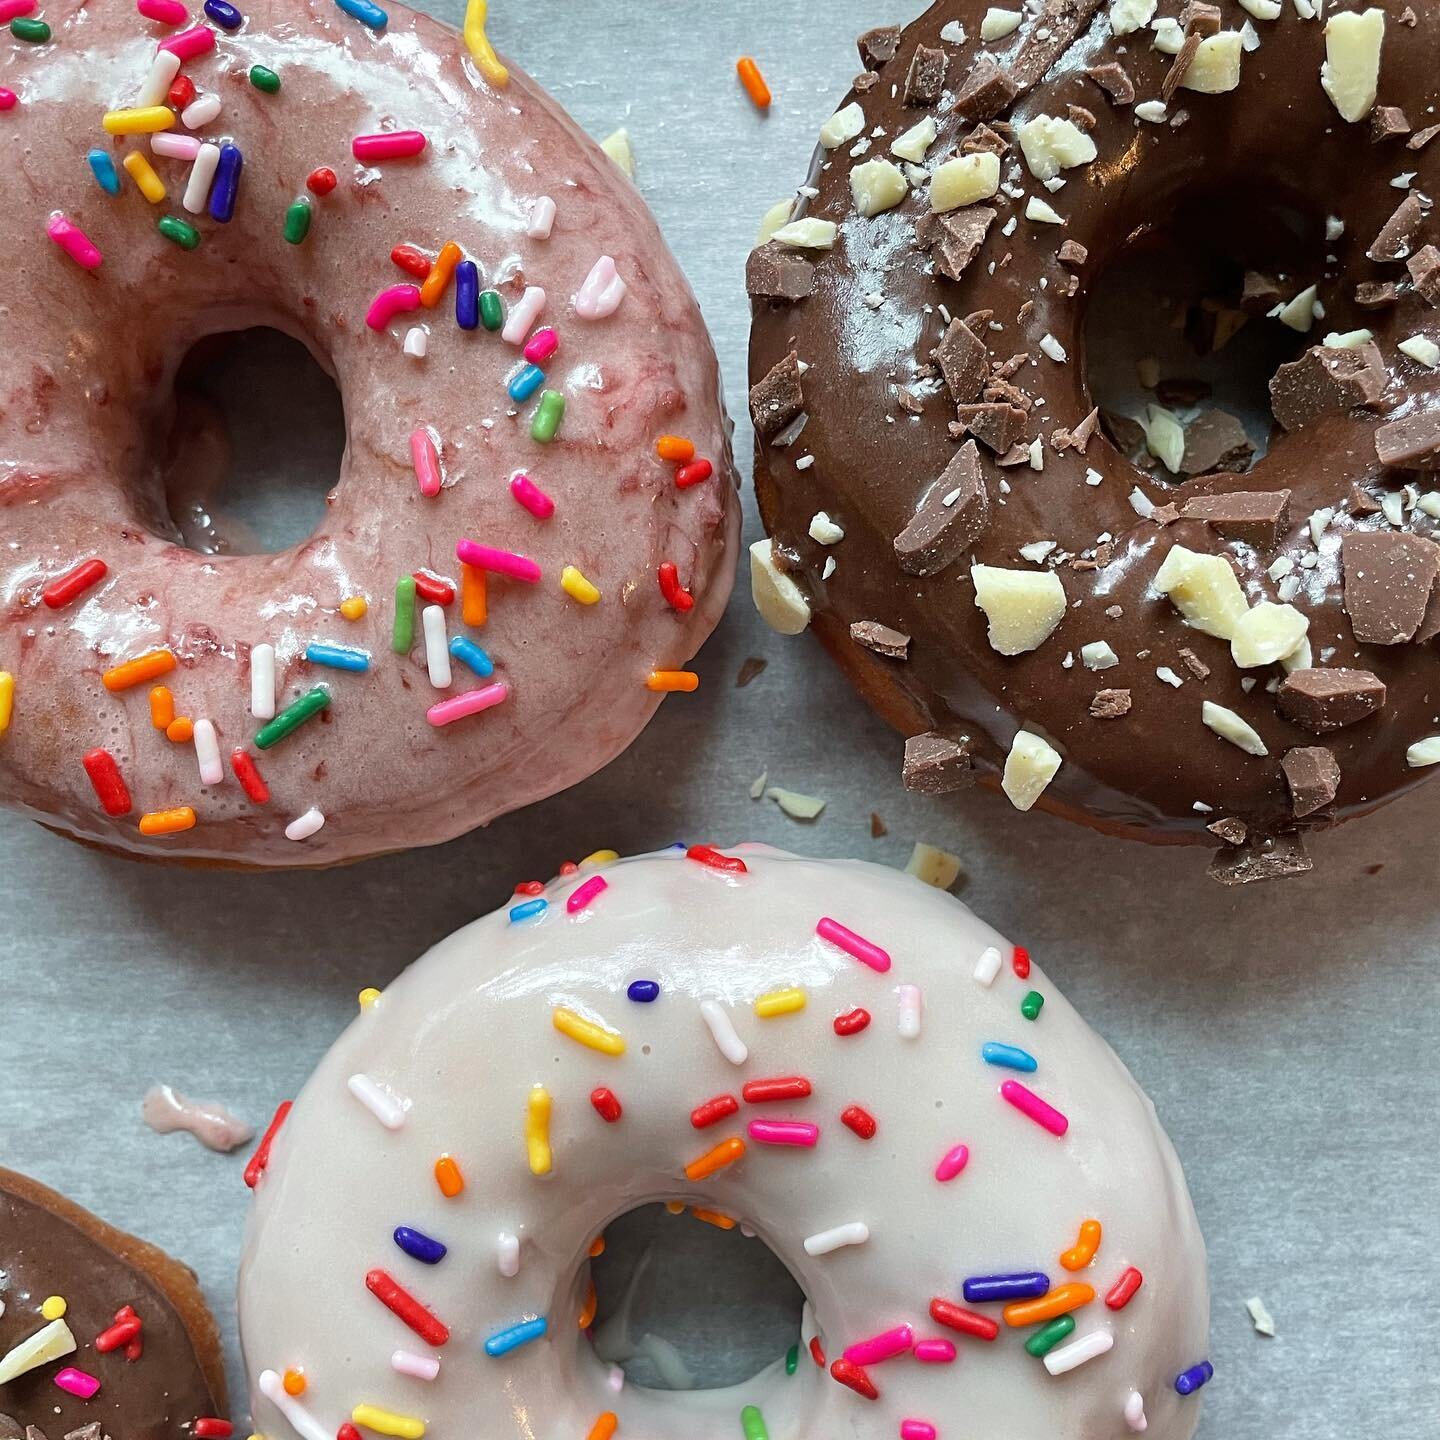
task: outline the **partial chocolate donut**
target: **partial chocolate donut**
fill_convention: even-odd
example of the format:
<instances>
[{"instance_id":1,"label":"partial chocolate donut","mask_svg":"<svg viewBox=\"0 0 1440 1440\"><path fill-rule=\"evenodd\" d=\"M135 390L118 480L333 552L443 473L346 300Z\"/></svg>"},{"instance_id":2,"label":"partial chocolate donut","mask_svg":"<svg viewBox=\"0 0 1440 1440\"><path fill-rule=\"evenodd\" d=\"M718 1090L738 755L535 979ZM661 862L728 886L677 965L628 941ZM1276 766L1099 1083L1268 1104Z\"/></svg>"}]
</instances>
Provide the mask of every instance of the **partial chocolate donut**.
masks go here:
<instances>
[{"instance_id":1,"label":"partial chocolate donut","mask_svg":"<svg viewBox=\"0 0 1440 1440\"><path fill-rule=\"evenodd\" d=\"M1233 882L1309 868L1300 832L1371 810L1417 783L1440 757L1433 638L1440 629L1440 495L1427 476L1440 462L1440 248L1429 199L1440 180L1429 107L1438 18L1430 9L1321 16L1302 4L1063 0L1012 11L946 0L909 27L861 37L862 76L829 121L797 204L772 211L746 272L754 309L750 364L760 509L772 538L752 551L756 598L777 629L813 627L868 700L907 736L905 783L927 791L998 781L1019 809L1039 805L1113 832L1165 843L1225 843L1215 874ZM1275 425L1262 459L1237 416L1202 405L1203 388L1149 376L1152 404L1135 420L1101 414L1087 367L1086 317L1099 278L1167 233L1223 257L1225 286L1192 310L1200 348L1219 354L1242 326L1280 343L1268 394Z\"/></svg>"},{"instance_id":2,"label":"partial chocolate donut","mask_svg":"<svg viewBox=\"0 0 1440 1440\"><path fill-rule=\"evenodd\" d=\"M110 1226L63 1197L27 1177L0 1168L0 1437L17 1440L32 1426L47 1440L176 1440L222 1440L230 1435L218 1331L191 1271L155 1247Z\"/></svg>"}]
</instances>

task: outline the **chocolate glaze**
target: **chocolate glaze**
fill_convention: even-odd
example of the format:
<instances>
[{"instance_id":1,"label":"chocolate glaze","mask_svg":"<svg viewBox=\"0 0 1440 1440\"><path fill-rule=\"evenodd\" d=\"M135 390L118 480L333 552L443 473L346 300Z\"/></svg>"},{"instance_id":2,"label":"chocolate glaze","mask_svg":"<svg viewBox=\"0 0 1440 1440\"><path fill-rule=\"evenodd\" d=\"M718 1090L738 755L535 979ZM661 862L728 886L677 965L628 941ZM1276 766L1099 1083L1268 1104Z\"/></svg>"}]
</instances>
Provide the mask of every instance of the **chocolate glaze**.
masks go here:
<instances>
[{"instance_id":1,"label":"chocolate glaze","mask_svg":"<svg viewBox=\"0 0 1440 1440\"><path fill-rule=\"evenodd\" d=\"M1240 671L1224 643L1192 628L1148 585L1172 544L1233 556L1250 603L1278 597L1266 570L1276 556L1314 554L1307 521L1322 506L1337 509L1331 532L1390 528L1381 514L1344 513L1357 481L1379 495L1428 477L1381 468L1372 433L1385 421L1440 408L1437 376L1397 352L1397 341L1436 329L1437 312L1410 288L1405 264L1370 262L1364 253L1405 195L1389 181L1410 170L1421 193L1440 185L1440 145L1408 150L1403 136L1372 144L1370 121L1346 124L1319 85L1325 27L1286 4L1278 20L1252 22L1263 44L1243 57L1240 87L1227 95L1175 91L1166 124L1143 123L1107 98L1085 69L1118 60L1136 84L1136 103L1157 99L1174 57L1153 49L1148 30L1117 40L1102 7L1040 81L998 119L1014 124L1081 105L1095 117L1096 162L1063 171L1065 187L1048 195L1011 143L1003 161L997 221L959 282L942 276L915 235L929 198L915 186L897 208L868 219L856 212L847 181L852 165L877 156L926 113L940 125L927 165L950 158L973 127L956 112L955 97L987 48L1008 69L1044 18L1028 12L1018 32L988 47L978 42L983 0L943 0L909 27L875 83L849 93L864 108L868 151L817 150L796 212L837 222L834 250L816 252L812 294L794 303L756 299L751 345L752 381L794 349L809 366L803 378L809 422L790 448L759 442L755 483L776 553L810 597L816 631L879 711L907 733L933 729L973 737L977 770L993 777L1020 727L1042 732L1065 757L1041 804L1151 841L1215 843L1206 823L1240 816L1253 836L1296 828L1280 759L1316 736L1281 717L1266 684L1279 670ZM1171 226L1208 223L1239 265L1286 273L1285 297L1317 282L1324 311L1295 353L1334 331L1371 328L1390 375L1378 412L1331 413L1300 431L1274 434L1269 452L1245 475L1171 484L1132 465L1102 433L1081 453L1054 451L1051 431L1075 427L1095 405L1086 383L1086 292L1117 255ZM980 446L992 517L971 551L978 562L1029 569L1017 547L1044 538L1072 556L1093 556L1101 534L1114 536L1110 562L1094 570L1058 564L1070 611L1038 650L1009 659L990 650L964 558L925 579L902 574L891 545L956 450L955 407L938 375L924 371L944 328L940 306L956 317L992 309L991 360L1029 353L1013 381L1036 399L1024 436L1045 441L1044 470L1003 468ZM1430 773L1406 767L1406 746L1438 730L1435 655L1430 644L1357 645L1343 607L1341 556L1324 548L1293 603L1308 615L1315 664L1373 670L1389 688L1382 713L1322 737L1342 770L1336 803L1298 823L1325 824L1376 808ZM1256 550L1192 519L1161 526L1138 518L1126 497L1136 484L1157 504L1221 490L1291 490L1288 520L1276 550ZM1395 6L1388 12L1378 94L1421 127L1435 98L1436 13L1423 7L1411 28ZM903 104L904 81L918 46L942 47L949 57L942 100L931 110ZM1201 725L1202 699L1236 709L1263 737L1270 755L1252 758ZM884 660L850 641L851 623L874 619L912 636L908 662ZM1398 304L1365 310L1353 298L1358 283L1401 282ZM1134 704L1121 718L1091 717L1096 691L1129 687ZM1078 663L1079 646L1100 639L1112 645L1122 664L1094 673ZM820 509L846 530L841 543L822 547L806 531ZM1026 198L1046 199L1068 222L1061 228L1024 219ZM1056 260L1065 240L1089 250L1078 272ZM1412 509L1404 528L1434 536L1437 522ZM1057 364L1038 349L1048 331L1069 356ZM1239 30L1248 15L1228 0L1220 23ZM902 386L924 401L916 416L896 404ZM1186 671L1182 647L1210 668L1203 680ZM1155 677L1161 665L1187 678L1178 691ZM1440 237L1440 222L1429 216L1416 246ZM1344 235L1326 243L1326 216L1343 219ZM958 46L940 35L955 20L969 37ZM1177 0L1163 0L1157 14L1182 18ZM1105 477L1097 488L1084 483L1091 466Z\"/></svg>"}]
</instances>

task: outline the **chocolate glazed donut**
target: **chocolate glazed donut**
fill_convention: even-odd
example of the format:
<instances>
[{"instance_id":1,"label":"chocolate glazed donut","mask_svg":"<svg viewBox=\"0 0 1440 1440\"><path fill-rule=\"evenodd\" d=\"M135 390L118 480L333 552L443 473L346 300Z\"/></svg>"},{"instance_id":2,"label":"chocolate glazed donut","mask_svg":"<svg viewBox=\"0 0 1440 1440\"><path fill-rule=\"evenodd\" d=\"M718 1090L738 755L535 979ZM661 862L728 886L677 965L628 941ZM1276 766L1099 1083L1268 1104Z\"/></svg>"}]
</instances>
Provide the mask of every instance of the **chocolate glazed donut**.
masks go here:
<instances>
[{"instance_id":1,"label":"chocolate glazed donut","mask_svg":"<svg viewBox=\"0 0 1440 1440\"><path fill-rule=\"evenodd\" d=\"M1162 843L1224 843L1211 872L1231 883L1309 868L1300 832L1373 810L1420 781L1440 754L1432 639L1440 630L1440 499L1426 479L1439 460L1440 231L1427 198L1440 178L1431 112L1435 14L1408 10L1312 18L1267 0L1225 5L1057 0L1021 14L946 0L909 27L861 37L865 71L826 128L797 205L772 213L747 268L759 507L772 539L751 551L756 597L771 622L792 633L809 622L876 710L907 735L905 783L930 792L997 779L1019 809L1035 804L1115 833ZM1238 421L1213 411L1186 432L1163 405L1147 410L1144 428L1102 414L1087 378L1087 308L1103 273L1160 234L1224 255L1234 287L1207 303L1212 349L1243 323L1292 340L1270 378L1271 443L1251 469ZM1132 431L1168 464L1141 471L1127 455Z\"/></svg>"}]
</instances>

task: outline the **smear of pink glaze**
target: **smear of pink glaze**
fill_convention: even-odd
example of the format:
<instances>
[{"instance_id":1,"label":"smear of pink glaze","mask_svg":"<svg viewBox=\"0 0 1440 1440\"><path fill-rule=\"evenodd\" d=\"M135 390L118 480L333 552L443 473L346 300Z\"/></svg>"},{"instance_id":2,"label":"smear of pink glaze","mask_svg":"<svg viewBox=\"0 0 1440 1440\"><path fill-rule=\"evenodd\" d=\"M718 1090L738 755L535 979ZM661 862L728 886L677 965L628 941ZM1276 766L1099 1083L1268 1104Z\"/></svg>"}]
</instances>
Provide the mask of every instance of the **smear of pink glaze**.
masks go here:
<instances>
[{"instance_id":1,"label":"smear of pink glaze","mask_svg":"<svg viewBox=\"0 0 1440 1440\"><path fill-rule=\"evenodd\" d=\"M248 1143L255 1134L253 1127L229 1113L221 1104L214 1102L192 1101L168 1085L161 1084L152 1087L143 1097L141 1111L145 1123L159 1135L185 1130L210 1150L227 1153Z\"/></svg>"}]
</instances>

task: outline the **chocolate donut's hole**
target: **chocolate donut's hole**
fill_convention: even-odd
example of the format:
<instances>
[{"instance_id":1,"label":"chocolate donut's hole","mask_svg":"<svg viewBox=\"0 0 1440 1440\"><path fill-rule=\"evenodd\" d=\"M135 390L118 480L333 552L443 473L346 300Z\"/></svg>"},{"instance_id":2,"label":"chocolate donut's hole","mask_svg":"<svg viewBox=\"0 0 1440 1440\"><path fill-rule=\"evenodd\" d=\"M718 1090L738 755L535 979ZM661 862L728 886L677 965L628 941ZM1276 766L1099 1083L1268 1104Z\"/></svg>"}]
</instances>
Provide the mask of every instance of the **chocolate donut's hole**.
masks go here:
<instances>
[{"instance_id":1,"label":"chocolate donut's hole","mask_svg":"<svg viewBox=\"0 0 1440 1440\"><path fill-rule=\"evenodd\" d=\"M275 329L258 328L209 336L191 349L176 374L174 418L165 448L164 483L166 508L182 545L205 554L251 554L284 551L311 537L325 516L328 496L336 484L345 447L344 412L337 385L301 342Z\"/></svg>"},{"instance_id":2,"label":"chocolate donut's hole","mask_svg":"<svg viewBox=\"0 0 1440 1440\"><path fill-rule=\"evenodd\" d=\"M1323 337L1328 327L1317 314L1308 332L1301 332L1266 312L1300 294L1319 278L1325 260L1325 222L1259 193L1205 192L1184 197L1166 223L1140 225L1091 282L1084 330L1087 384L1112 440L1156 479L1172 482L1215 471L1245 471L1266 452L1273 426L1268 385L1277 367Z\"/></svg>"},{"instance_id":3,"label":"chocolate donut's hole","mask_svg":"<svg viewBox=\"0 0 1440 1440\"><path fill-rule=\"evenodd\" d=\"M605 1229L606 1251L591 1264L598 1301L594 1334L597 1359L622 1367L628 1384L663 1390L713 1389L743 1383L784 1358L791 1347L799 1345L804 1294L786 1267L761 1239L746 1237L739 1226L725 1231L687 1212L672 1216L663 1205L652 1204L625 1213Z\"/></svg>"}]
</instances>

